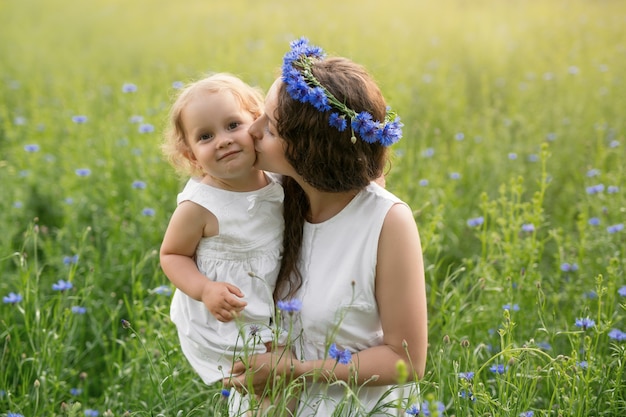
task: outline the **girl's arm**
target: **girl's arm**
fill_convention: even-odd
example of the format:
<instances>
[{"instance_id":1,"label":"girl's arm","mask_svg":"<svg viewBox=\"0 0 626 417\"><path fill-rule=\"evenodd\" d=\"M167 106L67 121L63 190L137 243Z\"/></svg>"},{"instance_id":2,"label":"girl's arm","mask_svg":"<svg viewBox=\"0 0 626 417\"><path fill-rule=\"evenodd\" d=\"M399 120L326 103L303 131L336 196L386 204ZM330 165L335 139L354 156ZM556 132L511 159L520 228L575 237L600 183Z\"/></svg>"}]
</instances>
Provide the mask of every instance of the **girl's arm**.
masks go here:
<instances>
[{"instance_id":1,"label":"girl's arm","mask_svg":"<svg viewBox=\"0 0 626 417\"><path fill-rule=\"evenodd\" d=\"M421 245L418 232L411 210L403 204L396 204L389 211L385 219L379 240L376 279L376 295L383 331L383 344L353 354L351 363L343 365L331 359L300 362L286 358L279 358L271 354L258 355L249 364L249 369L254 371L253 387L262 389L267 378L275 374L283 374L295 379L301 376L311 379L313 375L321 375L328 380L353 381L356 372L357 383L362 384L366 382L370 385L389 385L399 382L395 364L402 359L407 365L409 379L422 378L425 371L427 344L427 314L424 270ZM240 362L233 367L233 374L238 375L231 384L236 386L242 383L246 386L246 367Z\"/></svg>"},{"instance_id":2,"label":"girl's arm","mask_svg":"<svg viewBox=\"0 0 626 417\"><path fill-rule=\"evenodd\" d=\"M213 281L204 276L198 269L194 259L196 249L201 238L218 235L219 230L218 221L212 213L200 206L190 201L185 201L178 205L171 218L160 249L160 260L162 269L170 281L180 290L195 300L204 302L211 313L220 321L230 321L245 307L246 303L240 299L243 295L237 287L231 284Z\"/></svg>"}]
</instances>

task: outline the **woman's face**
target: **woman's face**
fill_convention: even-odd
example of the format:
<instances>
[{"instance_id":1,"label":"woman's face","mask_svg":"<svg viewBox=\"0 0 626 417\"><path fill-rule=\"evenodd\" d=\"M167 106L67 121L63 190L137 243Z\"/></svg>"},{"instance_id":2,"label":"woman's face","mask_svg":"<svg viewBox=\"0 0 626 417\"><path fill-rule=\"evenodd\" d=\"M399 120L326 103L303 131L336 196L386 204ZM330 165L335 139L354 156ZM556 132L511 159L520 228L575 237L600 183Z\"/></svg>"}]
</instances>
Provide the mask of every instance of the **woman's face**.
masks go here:
<instances>
[{"instance_id":1,"label":"woman's face","mask_svg":"<svg viewBox=\"0 0 626 417\"><path fill-rule=\"evenodd\" d=\"M285 158L285 145L283 139L277 134L276 127L275 112L277 104L278 90L282 82L279 78L273 84L267 94L265 102L265 113L255 121L249 128L249 132L255 141L255 148L257 156L255 168L288 176L294 176L295 172L293 168Z\"/></svg>"}]
</instances>

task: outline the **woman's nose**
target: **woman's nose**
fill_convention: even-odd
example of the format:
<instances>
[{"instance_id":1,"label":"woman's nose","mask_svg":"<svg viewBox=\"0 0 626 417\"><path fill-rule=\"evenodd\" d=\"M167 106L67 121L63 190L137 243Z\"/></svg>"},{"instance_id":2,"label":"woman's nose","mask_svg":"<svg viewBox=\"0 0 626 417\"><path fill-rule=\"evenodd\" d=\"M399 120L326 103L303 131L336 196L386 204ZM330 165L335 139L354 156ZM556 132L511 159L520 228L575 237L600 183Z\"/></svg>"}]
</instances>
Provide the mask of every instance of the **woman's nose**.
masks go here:
<instances>
[{"instance_id":1,"label":"woman's nose","mask_svg":"<svg viewBox=\"0 0 626 417\"><path fill-rule=\"evenodd\" d=\"M254 140L261 140L262 138L262 129L260 121L260 118L253 122L249 128L248 132Z\"/></svg>"}]
</instances>

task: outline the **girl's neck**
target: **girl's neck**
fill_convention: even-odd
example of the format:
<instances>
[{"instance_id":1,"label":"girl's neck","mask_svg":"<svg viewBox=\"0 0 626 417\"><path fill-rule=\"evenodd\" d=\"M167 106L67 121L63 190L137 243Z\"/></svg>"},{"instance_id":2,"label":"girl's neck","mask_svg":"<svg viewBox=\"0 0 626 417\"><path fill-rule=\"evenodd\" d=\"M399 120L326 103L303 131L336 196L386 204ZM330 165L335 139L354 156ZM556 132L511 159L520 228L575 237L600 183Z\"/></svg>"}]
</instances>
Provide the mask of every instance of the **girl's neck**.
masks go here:
<instances>
[{"instance_id":1,"label":"girl's neck","mask_svg":"<svg viewBox=\"0 0 626 417\"><path fill-rule=\"evenodd\" d=\"M249 174L241 177L227 178L220 178L208 175L204 176L201 181L202 182L213 187L228 191L239 192L245 192L254 191L263 188L268 184L268 180L263 170L251 169Z\"/></svg>"},{"instance_id":2,"label":"girl's neck","mask_svg":"<svg viewBox=\"0 0 626 417\"><path fill-rule=\"evenodd\" d=\"M353 190L345 192L326 192L318 190L306 183L303 188L309 200L310 207L307 217L307 221L314 224L326 221L332 218L343 210L353 199L359 192L359 190Z\"/></svg>"}]
</instances>

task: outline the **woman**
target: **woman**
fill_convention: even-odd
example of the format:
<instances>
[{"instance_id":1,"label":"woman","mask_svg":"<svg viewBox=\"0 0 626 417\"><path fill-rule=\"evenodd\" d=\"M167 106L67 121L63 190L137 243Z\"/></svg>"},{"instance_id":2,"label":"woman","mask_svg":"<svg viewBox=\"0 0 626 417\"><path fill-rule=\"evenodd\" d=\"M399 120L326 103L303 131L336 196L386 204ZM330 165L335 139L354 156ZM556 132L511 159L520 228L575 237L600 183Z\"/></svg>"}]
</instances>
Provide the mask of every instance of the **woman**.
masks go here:
<instances>
[{"instance_id":1,"label":"woman","mask_svg":"<svg viewBox=\"0 0 626 417\"><path fill-rule=\"evenodd\" d=\"M269 378L280 375L303 382L297 416L361 415L388 415L383 406L397 407L401 391L393 386L403 379L397 372L399 360L406 364L410 381L424 375L427 346L427 313L423 262L419 234L410 208L374 182L383 175L389 145L400 138L402 124L389 112L379 89L369 74L360 66L344 58L325 58L322 50L302 39L293 43L284 60L282 77L276 80L267 94L264 113L250 128L257 152L256 168L283 174L285 222L284 252L280 275L289 277L287 284L277 287L276 296L283 300L298 299L302 308L286 317L291 329L294 360L270 353L254 356L249 364L238 363L232 368L233 379L225 383L247 387L251 378L255 390L262 390Z\"/></svg>"}]
</instances>

